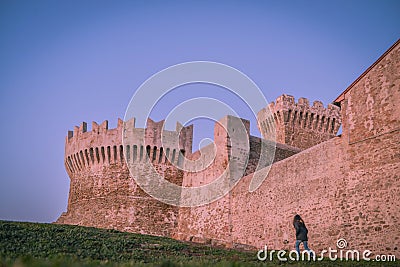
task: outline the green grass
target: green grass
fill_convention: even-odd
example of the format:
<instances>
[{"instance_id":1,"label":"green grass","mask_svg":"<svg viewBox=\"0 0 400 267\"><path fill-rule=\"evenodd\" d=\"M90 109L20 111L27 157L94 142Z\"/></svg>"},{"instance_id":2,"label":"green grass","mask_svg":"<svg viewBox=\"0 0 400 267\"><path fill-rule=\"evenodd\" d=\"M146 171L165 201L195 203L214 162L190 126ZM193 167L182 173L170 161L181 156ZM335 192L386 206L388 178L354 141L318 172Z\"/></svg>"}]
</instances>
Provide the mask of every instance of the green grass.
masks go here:
<instances>
[{"instance_id":1,"label":"green grass","mask_svg":"<svg viewBox=\"0 0 400 267\"><path fill-rule=\"evenodd\" d=\"M118 231L76 226L17 222L0 221L0 266L13 266L17 267L32 266L55 266L59 267L68 266L160 266L164 267L173 266L218 266L222 267L261 266L329 266L365 266L366 262L332 262L327 260L322 262L288 262L282 263L275 259L273 262L261 262L257 260L256 253L214 248L209 246L186 243L167 238L120 232ZM395 263L383 265L371 261L367 266L396 266Z\"/></svg>"}]
</instances>

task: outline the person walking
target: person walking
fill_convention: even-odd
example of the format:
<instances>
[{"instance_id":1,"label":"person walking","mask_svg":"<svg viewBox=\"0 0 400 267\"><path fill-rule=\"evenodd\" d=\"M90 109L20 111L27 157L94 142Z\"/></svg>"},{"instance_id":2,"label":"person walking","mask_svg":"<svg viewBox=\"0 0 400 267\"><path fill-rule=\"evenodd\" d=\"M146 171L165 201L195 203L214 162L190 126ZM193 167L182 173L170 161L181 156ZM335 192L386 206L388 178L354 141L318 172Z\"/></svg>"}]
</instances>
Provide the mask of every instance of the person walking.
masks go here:
<instances>
[{"instance_id":1,"label":"person walking","mask_svg":"<svg viewBox=\"0 0 400 267\"><path fill-rule=\"evenodd\" d=\"M308 246L308 230L303 220L300 216L301 215L296 214L294 217L293 221L293 225L296 231L296 237L295 248L300 258L300 244L303 243L304 249L308 251L310 251L310 257L313 257L313 254Z\"/></svg>"}]
</instances>

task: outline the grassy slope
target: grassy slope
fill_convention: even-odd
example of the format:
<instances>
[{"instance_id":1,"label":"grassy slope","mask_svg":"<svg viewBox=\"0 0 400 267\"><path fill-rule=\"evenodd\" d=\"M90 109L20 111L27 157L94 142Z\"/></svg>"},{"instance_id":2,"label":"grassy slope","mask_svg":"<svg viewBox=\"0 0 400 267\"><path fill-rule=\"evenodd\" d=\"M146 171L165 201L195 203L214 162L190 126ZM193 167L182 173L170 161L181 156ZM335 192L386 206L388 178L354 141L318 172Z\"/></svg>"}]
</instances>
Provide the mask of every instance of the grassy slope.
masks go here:
<instances>
[{"instance_id":1,"label":"grassy slope","mask_svg":"<svg viewBox=\"0 0 400 267\"><path fill-rule=\"evenodd\" d=\"M203 246L185 243L167 238L120 232L118 231L75 226L16 222L0 221L0 266L128 266L227 266L274 266L278 265L283 266L337 266L338 263L326 261L317 263L309 262L300 263L296 262L281 264L277 261L264 263L258 262L255 252L243 252L212 248L208 246ZM365 266L365 262L341 262L340 265L351 266ZM377 262L367 266L380 266Z\"/></svg>"}]
</instances>

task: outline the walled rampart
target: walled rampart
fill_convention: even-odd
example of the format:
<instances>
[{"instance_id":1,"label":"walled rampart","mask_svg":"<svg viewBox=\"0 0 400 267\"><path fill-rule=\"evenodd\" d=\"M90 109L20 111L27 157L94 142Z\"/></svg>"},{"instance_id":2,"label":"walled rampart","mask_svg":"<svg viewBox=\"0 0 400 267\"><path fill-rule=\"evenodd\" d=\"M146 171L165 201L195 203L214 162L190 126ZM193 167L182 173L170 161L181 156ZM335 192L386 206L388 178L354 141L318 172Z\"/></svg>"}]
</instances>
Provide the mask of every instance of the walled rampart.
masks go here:
<instances>
[{"instance_id":1,"label":"walled rampart","mask_svg":"<svg viewBox=\"0 0 400 267\"><path fill-rule=\"evenodd\" d=\"M400 100L400 42L380 59L365 73L340 97L341 115L343 119L343 134L339 137L335 137L273 164L269 172L264 169L266 179L255 192L248 191L253 174L244 177L230 193L216 202L201 207L180 209L178 238L200 242L224 245L231 247L250 247L260 249L267 245L271 249L293 249L295 234L292 224L293 216L297 213L303 217L309 229L309 246L317 252L330 249L337 249L336 243L339 238L343 238L348 242L344 252L358 250L362 256L363 250L371 250L371 259L378 254L400 256L400 174L400 111L397 104Z\"/></svg>"},{"instance_id":2,"label":"walled rampart","mask_svg":"<svg viewBox=\"0 0 400 267\"><path fill-rule=\"evenodd\" d=\"M230 148L234 146L241 151L246 151L246 145L242 140L247 139L249 151L246 161L246 167L242 176L264 168L274 162L282 160L300 152L300 149L283 144L279 144L250 135L249 130L250 126L249 121L231 116L226 116L215 124L214 135L215 142L194 153L190 159L194 158L198 160L196 164L195 172L186 172L184 176L183 185L189 187L194 187L203 186L210 183L226 171L230 173L231 182L235 182L235 172L239 170L235 166L237 163L231 159ZM178 227L175 238L183 240L206 243L211 243L215 245L229 245L233 242L232 227L233 212L238 212L233 210L232 191L214 202L196 207L180 207L179 212ZM240 138L240 140L234 140L228 134L237 132L243 121L248 133L246 138ZM261 153L262 149L268 154L263 156L266 160L261 160ZM215 158L211 157L216 153Z\"/></svg>"},{"instance_id":3,"label":"walled rampart","mask_svg":"<svg viewBox=\"0 0 400 267\"><path fill-rule=\"evenodd\" d=\"M309 229L309 245L317 252L331 248L336 250L336 242L340 237L347 240L346 250L372 250L372 257L377 254L395 255L400 258L400 153L400 105L400 41L399 41L364 73L335 101L337 105L328 105L327 109L318 101L310 107L307 100L301 97L296 104L293 97L284 95L258 113L259 128L265 138L273 139L276 130L277 142L270 171L259 159L264 146L268 151L275 142L250 136L248 120L228 116L221 119L214 128L214 143L191 154L192 127L183 127L178 124L176 131L162 131L162 123L149 122L146 129L135 129L134 120L125 123L120 120L116 129L109 130L106 121L100 125L93 123L92 131L88 132L84 123L69 133L66 140L65 163L71 182L67 212L59 218L58 223L76 224L158 235L171 236L178 239L235 247L259 249L265 246L275 249L292 249L295 235L292 223L293 216L297 213L303 217ZM236 180L238 167L248 164L244 172L244 176L233 189L216 201L201 206L176 208L162 203L147 195L130 176L149 175L150 171L141 167L146 160L152 161L157 171L176 184L186 186L202 186L211 182L228 168L228 177ZM259 189L249 193L249 186L254 170L258 170L266 177ZM136 164L138 172L130 174L125 161L126 156L128 164ZM242 131L245 138L233 139L228 133ZM184 172L171 164L171 160L189 170ZM343 120L341 136L334 136ZM250 151L248 159L237 156ZM235 147L240 154L233 154ZM196 161L191 166L188 160ZM182 160L184 153L187 160ZM228 164L232 159L235 164Z\"/></svg>"}]
</instances>

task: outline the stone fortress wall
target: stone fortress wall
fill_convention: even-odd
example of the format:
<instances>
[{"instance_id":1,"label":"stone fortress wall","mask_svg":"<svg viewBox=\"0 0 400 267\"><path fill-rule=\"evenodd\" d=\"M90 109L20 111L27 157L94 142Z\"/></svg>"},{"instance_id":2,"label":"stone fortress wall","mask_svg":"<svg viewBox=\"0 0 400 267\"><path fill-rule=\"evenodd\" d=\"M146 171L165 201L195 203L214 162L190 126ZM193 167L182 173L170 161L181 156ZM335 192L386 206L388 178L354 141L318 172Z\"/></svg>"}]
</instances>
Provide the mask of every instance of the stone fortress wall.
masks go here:
<instances>
[{"instance_id":1,"label":"stone fortress wall","mask_svg":"<svg viewBox=\"0 0 400 267\"><path fill-rule=\"evenodd\" d=\"M250 154L245 175L228 194L214 202L198 207L176 207L167 205L153 199L140 189L130 176L124 158L128 149L133 161L140 151L140 144L129 144L130 148L122 146L122 120L116 129L108 130L106 122L99 126L94 123L91 132L86 132L86 124L76 127L74 133L69 133L66 142L65 165L71 181L67 212L59 218L58 223L76 224L173 237L177 239L230 247L261 249L264 245L276 249L293 249L294 235L292 220L296 213L301 214L310 230L309 239L310 246L316 251L336 247L336 241L340 238L346 238L348 245L346 249L370 250L375 254L393 254L400 258L400 105L400 43L399 40L334 101L325 108L319 101L310 106L307 99L300 98L296 104L293 97L284 95L258 113L258 125L264 139L249 135ZM147 128L152 129L146 137L151 145L148 153L155 164L160 166L157 170L176 183L186 186L197 186L206 184L226 169L232 144L224 129L233 128L239 119L248 127L248 121L228 116L220 120L215 126L214 143L191 154L192 127L177 128L173 135L183 139L169 148L179 153L185 153L186 159L198 159L200 165L210 160L209 155L216 151L215 161L204 170L197 172L184 172L163 159L166 149L160 154L160 145L152 132L163 133L161 123L149 122ZM269 144L275 127L277 143L274 161L268 173L264 167L266 179L256 191L249 192L249 183L258 164L262 142ZM342 135L336 135L342 122Z\"/></svg>"},{"instance_id":2,"label":"stone fortress wall","mask_svg":"<svg viewBox=\"0 0 400 267\"><path fill-rule=\"evenodd\" d=\"M80 127L75 127L74 132L69 131L65 144L65 166L70 178L70 188L67 212L63 214L58 221L64 223L116 229L120 230L157 235L171 236L177 225L178 207L167 205L156 200L143 191L131 178L125 157L131 162L145 166L144 161L151 160L158 172L171 182L181 185L183 178L183 172L173 164L182 165L183 151L191 151L193 126L184 127L177 125L178 131L163 131L164 142L165 147L161 147L160 140L154 138L158 130L162 128L163 122L156 123L149 119L146 123L151 131L145 131L134 126L134 119L127 122L125 128L132 135L137 135L136 143L123 145L122 140L123 126L124 122L119 119L117 128L108 130L108 122L104 121L100 126L93 121L91 131L87 131L87 123L82 123Z\"/></svg>"}]
</instances>

